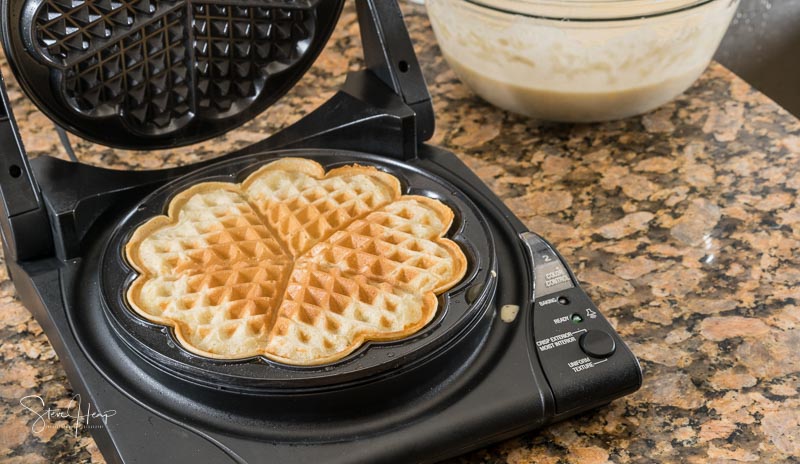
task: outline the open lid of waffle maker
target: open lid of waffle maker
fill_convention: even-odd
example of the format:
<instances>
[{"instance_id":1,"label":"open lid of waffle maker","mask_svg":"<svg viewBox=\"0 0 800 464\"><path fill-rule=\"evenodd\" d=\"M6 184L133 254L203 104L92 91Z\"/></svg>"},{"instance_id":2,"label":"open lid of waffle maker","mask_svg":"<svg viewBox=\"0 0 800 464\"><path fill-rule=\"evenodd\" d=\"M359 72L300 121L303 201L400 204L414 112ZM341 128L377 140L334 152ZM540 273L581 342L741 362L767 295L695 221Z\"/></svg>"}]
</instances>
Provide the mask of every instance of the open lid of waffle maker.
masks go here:
<instances>
[{"instance_id":1,"label":"open lid of waffle maker","mask_svg":"<svg viewBox=\"0 0 800 464\"><path fill-rule=\"evenodd\" d=\"M0 222L7 265L21 298L43 326L67 370L74 388L99 408L119 411L91 432L108 458L158 461L158 442L193 462L302 461L319 458L322 462L431 461L442 459L605 403L638 388L642 378L636 360L583 292L559 253L523 225L455 155L423 143L432 136L434 121L431 100L396 1L356 0L366 69L349 73L343 88L328 101L295 124L243 150L188 166L152 171L116 171L45 157L27 160L3 85L0 121L0 190L3 198ZM398 177L405 191L439 199L453 210L457 219L447 235L461 246L469 262L465 279L440 297L436 319L413 337L393 342L370 343L338 362L322 366L288 366L258 357L233 362L203 358L180 347L170 329L142 320L128 307L123 294L135 275L121 251L136 226L161 213L174 195L193 184L210 180L238 182L260 166L282 156L307 157L329 168L355 163L375 166ZM2 39L10 64L24 91L45 114L75 134L109 146L144 149L185 146L223 133L256 116L290 89L302 77L326 43L344 4L343 0L0 0ZM588 358L577 337L592 329L613 347L600 358ZM586 314L585 328L565 337L563 312ZM141 427L152 427L142 447Z\"/></svg>"},{"instance_id":2,"label":"open lid of waffle maker","mask_svg":"<svg viewBox=\"0 0 800 464\"><path fill-rule=\"evenodd\" d=\"M47 116L61 126L82 137L104 145L137 149L176 147L215 137L253 118L288 91L301 78L327 42L342 6L343 1L293 0L194 2L179 0L26 0L5 2L3 13L4 46L10 63L24 91Z\"/></svg>"}]
</instances>

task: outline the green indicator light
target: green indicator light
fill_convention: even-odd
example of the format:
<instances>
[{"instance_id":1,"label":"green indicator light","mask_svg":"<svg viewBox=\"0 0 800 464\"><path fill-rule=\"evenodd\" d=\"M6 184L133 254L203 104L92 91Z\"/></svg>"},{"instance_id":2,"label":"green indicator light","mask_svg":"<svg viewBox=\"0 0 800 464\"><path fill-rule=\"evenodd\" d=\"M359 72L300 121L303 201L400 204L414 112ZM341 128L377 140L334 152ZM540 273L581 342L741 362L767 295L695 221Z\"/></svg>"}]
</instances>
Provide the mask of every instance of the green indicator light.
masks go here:
<instances>
[{"instance_id":1,"label":"green indicator light","mask_svg":"<svg viewBox=\"0 0 800 464\"><path fill-rule=\"evenodd\" d=\"M571 321L576 324L581 323L583 320L582 316L576 313L571 316Z\"/></svg>"}]
</instances>

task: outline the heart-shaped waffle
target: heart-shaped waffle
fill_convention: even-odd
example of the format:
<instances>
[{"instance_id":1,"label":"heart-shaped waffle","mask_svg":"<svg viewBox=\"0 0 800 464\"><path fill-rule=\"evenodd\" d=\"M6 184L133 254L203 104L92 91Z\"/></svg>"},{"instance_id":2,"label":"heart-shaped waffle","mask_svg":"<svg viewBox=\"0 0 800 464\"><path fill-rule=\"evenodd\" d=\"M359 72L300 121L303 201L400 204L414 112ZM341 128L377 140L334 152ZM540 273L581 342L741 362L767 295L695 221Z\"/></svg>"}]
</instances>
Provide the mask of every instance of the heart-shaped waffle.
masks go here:
<instances>
[{"instance_id":1,"label":"heart-shaped waffle","mask_svg":"<svg viewBox=\"0 0 800 464\"><path fill-rule=\"evenodd\" d=\"M466 273L466 257L457 244L443 237L453 222L453 211L439 201L420 196L402 195L398 179L373 167L349 166L326 172L317 162L287 157L264 166L240 184L212 182L198 184L174 196L166 215L151 219L136 230L125 248L126 257L139 274L128 290L127 301L136 312L151 322L171 326L183 347L198 354L221 359L239 359L259 355L288 364L313 365L338 361L367 341L397 340L415 334L435 317L438 304L436 295L453 287Z\"/></svg>"}]
</instances>

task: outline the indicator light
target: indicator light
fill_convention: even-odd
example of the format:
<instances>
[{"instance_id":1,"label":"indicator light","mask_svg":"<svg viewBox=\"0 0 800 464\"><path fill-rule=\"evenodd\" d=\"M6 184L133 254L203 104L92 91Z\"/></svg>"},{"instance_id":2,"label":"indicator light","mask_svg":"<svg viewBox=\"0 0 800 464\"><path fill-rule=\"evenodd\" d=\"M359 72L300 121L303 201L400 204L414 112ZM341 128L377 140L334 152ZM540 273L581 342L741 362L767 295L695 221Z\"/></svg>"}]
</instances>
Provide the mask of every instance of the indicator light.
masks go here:
<instances>
[{"instance_id":1,"label":"indicator light","mask_svg":"<svg viewBox=\"0 0 800 464\"><path fill-rule=\"evenodd\" d=\"M580 323L583 321L583 317L580 315L576 313L574 314L572 314L571 319L572 322L576 324Z\"/></svg>"}]
</instances>

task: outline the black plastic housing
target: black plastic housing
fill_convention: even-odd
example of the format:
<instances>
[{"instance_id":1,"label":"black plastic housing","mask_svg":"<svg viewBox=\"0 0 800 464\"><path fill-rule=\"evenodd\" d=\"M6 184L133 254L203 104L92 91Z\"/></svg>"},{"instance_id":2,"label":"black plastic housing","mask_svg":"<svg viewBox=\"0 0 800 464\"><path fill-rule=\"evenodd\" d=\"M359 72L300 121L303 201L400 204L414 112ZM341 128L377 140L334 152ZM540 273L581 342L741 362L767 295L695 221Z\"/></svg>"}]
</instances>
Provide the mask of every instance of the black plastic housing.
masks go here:
<instances>
[{"instance_id":1,"label":"black plastic housing","mask_svg":"<svg viewBox=\"0 0 800 464\"><path fill-rule=\"evenodd\" d=\"M336 463L375 462L434 462L602 405L639 387L641 380L638 364L628 350L619 348L606 367L589 370L589 379L576 377L565 383L553 378L548 366L571 361L571 356L536 353L537 319L542 313L530 299L534 291L529 278L519 279L536 268L518 235L528 232L503 205L454 155L425 145L411 166L444 176L481 208L496 241L497 291L476 322L453 346L414 368L396 370L369 382L316 392L293 389L249 394L185 382L140 357L118 336L103 309L100 263L114 227L155 185L140 177L142 188L115 194L115 207L106 209L88 232L82 258L65 261L51 260L9 265L22 298L46 329L69 373L74 386L94 408L116 410L115 415L91 430L110 462L146 461L166 462L159 444L170 447L170 461L190 459L200 463L243 462L302 462L313 460ZM41 157L32 166L40 179L49 172L65 173L66 162ZM577 286L562 293L578 306L588 299ZM502 320L500 307L517 304L519 311L513 321ZM101 178L109 171L86 167L82 178ZM580 398L566 408L562 398ZM263 153L263 160L271 159L273 153Z\"/></svg>"}]
</instances>

